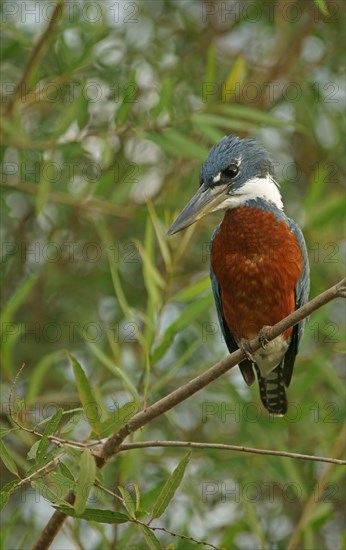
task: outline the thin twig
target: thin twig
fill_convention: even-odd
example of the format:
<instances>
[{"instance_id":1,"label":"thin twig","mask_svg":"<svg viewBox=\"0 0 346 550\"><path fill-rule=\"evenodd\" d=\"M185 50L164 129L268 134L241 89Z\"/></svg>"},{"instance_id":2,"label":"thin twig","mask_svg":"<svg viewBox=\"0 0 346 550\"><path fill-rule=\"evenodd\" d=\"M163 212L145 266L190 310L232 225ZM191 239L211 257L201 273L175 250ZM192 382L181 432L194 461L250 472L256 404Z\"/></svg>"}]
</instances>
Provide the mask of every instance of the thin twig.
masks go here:
<instances>
[{"instance_id":1,"label":"thin twig","mask_svg":"<svg viewBox=\"0 0 346 550\"><path fill-rule=\"evenodd\" d=\"M54 457L40 468L34 471L32 474L25 478L22 478L20 482L14 487L14 490L16 490L21 486L29 482L34 478L41 472L46 470L54 464L55 462L60 460L67 453L63 452Z\"/></svg>"},{"instance_id":2,"label":"thin twig","mask_svg":"<svg viewBox=\"0 0 346 550\"><path fill-rule=\"evenodd\" d=\"M180 538L184 540L189 540L198 544L207 546L216 550L224 550L211 544L205 541L199 540L192 537L187 536L176 533L162 527L154 527L150 525L141 521L137 517L131 516L128 520L139 525L141 525L150 529L153 531L161 531L166 533L174 537ZM114 492L108 489L95 480L94 485L102 490L106 493L115 498L119 500L124 504L124 499L120 497Z\"/></svg>"},{"instance_id":3,"label":"thin twig","mask_svg":"<svg viewBox=\"0 0 346 550\"><path fill-rule=\"evenodd\" d=\"M119 451L124 451L141 448L164 447L184 447L204 449L216 449L230 451L250 453L261 455L279 456L289 458L322 462L342 465L346 465L346 460L344 460L333 458L309 455L284 451L278 451L267 449L261 449L244 446L232 445L213 443L188 442L180 441L157 441L148 441L125 444L120 446Z\"/></svg>"}]
</instances>

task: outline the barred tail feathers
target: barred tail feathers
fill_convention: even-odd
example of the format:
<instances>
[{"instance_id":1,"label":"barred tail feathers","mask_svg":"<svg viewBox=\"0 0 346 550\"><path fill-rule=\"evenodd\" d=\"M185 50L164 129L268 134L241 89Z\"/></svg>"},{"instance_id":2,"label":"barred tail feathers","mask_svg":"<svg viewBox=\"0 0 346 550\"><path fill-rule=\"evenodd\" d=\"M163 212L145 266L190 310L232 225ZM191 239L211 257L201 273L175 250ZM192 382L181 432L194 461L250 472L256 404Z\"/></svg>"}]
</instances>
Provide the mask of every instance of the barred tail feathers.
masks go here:
<instances>
[{"instance_id":1,"label":"barred tail feathers","mask_svg":"<svg viewBox=\"0 0 346 550\"><path fill-rule=\"evenodd\" d=\"M264 406L268 411L269 413L280 416L284 415L287 411L288 404L287 403L283 372L283 362L273 369L266 378L262 377L259 368L255 363L255 365L259 386L261 400Z\"/></svg>"}]
</instances>

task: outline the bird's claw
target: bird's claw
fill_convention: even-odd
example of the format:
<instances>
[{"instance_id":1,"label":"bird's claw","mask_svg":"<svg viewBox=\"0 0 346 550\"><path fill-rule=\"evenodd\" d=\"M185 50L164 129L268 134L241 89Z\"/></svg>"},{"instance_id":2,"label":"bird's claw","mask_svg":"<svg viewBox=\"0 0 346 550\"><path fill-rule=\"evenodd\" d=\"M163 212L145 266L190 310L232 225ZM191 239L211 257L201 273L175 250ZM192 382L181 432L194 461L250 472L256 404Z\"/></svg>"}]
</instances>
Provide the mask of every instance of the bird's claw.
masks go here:
<instances>
[{"instance_id":1,"label":"bird's claw","mask_svg":"<svg viewBox=\"0 0 346 550\"><path fill-rule=\"evenodd\" d=\"M265 326L267 325L263 326L261 330L259 331L258 338L262 348L264 350L270 341L270 337L269 339L272 326Z\"/></svg>"},{"instance_id":2,"label":"bird's claw","mask_svg":"<svg viewBox=\"0 0 346 550\"><path fill-rule=\"evenodd\" d=\"M239 343L239 345L240 349L244 352L246 356L251 362L255 362L255 361L251 353L251 350L249 340L242 338Z\"/></svg>"}]
</instances>

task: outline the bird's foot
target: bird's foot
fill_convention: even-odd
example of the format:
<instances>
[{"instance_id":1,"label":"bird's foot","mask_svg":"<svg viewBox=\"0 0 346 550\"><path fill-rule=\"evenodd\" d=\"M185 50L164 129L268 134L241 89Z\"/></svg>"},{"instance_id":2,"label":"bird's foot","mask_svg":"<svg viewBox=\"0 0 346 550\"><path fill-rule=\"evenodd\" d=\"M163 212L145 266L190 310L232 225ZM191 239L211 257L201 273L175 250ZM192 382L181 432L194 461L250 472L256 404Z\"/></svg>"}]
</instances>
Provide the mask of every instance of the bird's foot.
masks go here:
<instances>
[{"instance_id":1,"label":"bird's foot","mask_svg":"<svg viewBox=\"0 0 346 550\"><path fill-rule=\"evenodd\" d=\"M244 352L246 356L251 362L255 362L251 352L250 341L245 338L241 338L239 342L239 348Z\"/></svg>"},{"instance_id":2,"label":"bird's foot","mask_svg":"<svg viewBox=\"0 0 346 550\"><path fill-rule=\"evenodd\" d=\"M271 329L273 328L270 326L265 326L267 325L263 326L261 330L259 331L258 338L262 348L265 349L268 344L270 341Z\"/></svg>"}]
</instances>

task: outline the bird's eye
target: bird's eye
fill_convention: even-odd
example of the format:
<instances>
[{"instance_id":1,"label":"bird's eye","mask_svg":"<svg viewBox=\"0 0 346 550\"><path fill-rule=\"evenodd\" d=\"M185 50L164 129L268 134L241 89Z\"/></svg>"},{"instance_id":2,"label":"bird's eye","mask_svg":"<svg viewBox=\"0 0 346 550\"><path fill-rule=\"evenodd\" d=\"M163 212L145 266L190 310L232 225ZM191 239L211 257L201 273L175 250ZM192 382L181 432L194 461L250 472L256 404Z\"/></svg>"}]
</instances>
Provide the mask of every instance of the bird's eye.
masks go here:
<instances>
[{"instance_id":1,"label":"bird's eye","mask_svg":"<svg viewBox=\"0 0 346 550\"><path fill-rule=\"evenodd\" d=\"M222 171L222 175L227 177L230 178L234 178L238 173L239 169L237 165L235 164L230 164L227 168Z\"/></svg>"}]
</instances>

